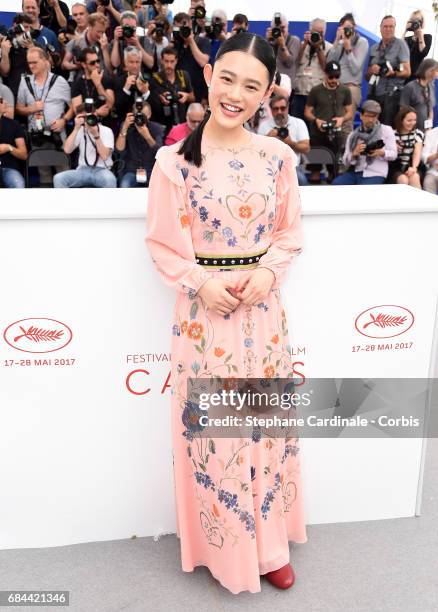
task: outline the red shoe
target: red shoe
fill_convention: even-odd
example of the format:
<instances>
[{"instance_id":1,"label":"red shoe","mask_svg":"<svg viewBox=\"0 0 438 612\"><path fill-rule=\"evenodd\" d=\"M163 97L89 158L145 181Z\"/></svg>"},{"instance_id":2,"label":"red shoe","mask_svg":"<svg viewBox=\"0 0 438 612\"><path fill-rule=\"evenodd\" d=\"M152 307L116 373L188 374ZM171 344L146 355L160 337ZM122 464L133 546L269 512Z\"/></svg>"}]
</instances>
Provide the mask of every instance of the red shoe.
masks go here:
<instances>
[{"instance_id":1,"label":"red shoe","mask_svg":"<svg viewBox=\"0 0 438 612\"><path fill-rule=\"evenodd\" d=\"M294 584L295 580L295 575L292 567L289 563L284 566L274 571L269 572L264 575L269 582L276 587L282 589L288 589Z\"/></svg>"}]
</instances>

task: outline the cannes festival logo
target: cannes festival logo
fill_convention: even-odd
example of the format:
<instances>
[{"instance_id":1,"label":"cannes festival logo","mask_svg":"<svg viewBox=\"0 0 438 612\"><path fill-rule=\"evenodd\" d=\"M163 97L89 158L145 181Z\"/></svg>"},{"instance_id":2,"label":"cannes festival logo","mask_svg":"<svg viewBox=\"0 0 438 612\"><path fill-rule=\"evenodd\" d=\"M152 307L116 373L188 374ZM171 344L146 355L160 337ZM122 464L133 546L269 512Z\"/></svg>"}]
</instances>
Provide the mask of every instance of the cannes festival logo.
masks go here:
<instances>
[{"instance_id":1,"label":"cannes festival logo","mask_svg":"<svg viewBox=\"0 0 438 612\"><path fill-rule=\"evenodd\" d=\"M33 353L45 353L57 351L69 344L72 338L72 331L67 325L59 321L48 318L26 318L10 324L5 330L3 335L6 342L13 348L24 352Z\"/></svg>"},{"instance_id":2,"label":"cannes festival logo","mask_svg":"<svg viewBox=\"0 0 438 612\"><path fill-rule=\"evenodd\" d=\"M355 326L358 332L365 336L372 338L391 338L403 334L411 328L414 322L414 316L412 312L404 307L396 305L379 305L368 309L359 314L355 321Z\"/></svg>"}]
</instances>

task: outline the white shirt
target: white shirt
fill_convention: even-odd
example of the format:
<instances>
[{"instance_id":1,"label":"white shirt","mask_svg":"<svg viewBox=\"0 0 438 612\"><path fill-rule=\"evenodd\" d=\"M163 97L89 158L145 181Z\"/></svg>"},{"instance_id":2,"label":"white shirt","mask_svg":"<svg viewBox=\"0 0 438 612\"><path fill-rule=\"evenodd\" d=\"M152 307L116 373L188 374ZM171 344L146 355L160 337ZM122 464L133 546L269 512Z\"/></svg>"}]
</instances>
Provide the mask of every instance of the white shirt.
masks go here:
<instances>
[{"instance_id":1,"label":"white shirt","mask_svg":"<svg viewBox=\"0 0 438 612\"><path fill-rule=\"evenodd\" d=\"M428 131L427 130L422 153L422 159L425 164L427 164L427 158L438 151L438 127L436 127ZM438 176L438 159L432 165L428 165L428 169L427 172L435 176Z\"/></svg>"},{"instance_id":2,"label":"white shirt","mask_svg":"<svg viewBox=\"0 0 438 612\"><path fill-rule=\"evenodd\" d=\"M304 121L298 118L288 115L288 119L287 126L291 140L295 142L299 142L303 140L309 140L309 134L308 129ZM266 135L271 130L278 127L272 117L270 119L259 126L258 133L262 135ZM302 156L297 153L297 164L302 163Z\"/></svg>"},{"instance_id":3,"label":"white shirt","mask_svg":"<svg viewBox=\"0 0 438 612\"><path fill-rule=\"evenodd\" d=\"M85 138L84 135L84 127L81 126L75 138L75 147L79 146L79 156L78 167L85 166L93 166L97 155L98 157L95 167L111 168L113 163L111 156L105 161L98 154L95 147L95 139L89 132L85 132ZM112 130L105 126L99 124L99 134L103 145L113 150L114 148L114 136Z\"/></svg>"}]
</instances>

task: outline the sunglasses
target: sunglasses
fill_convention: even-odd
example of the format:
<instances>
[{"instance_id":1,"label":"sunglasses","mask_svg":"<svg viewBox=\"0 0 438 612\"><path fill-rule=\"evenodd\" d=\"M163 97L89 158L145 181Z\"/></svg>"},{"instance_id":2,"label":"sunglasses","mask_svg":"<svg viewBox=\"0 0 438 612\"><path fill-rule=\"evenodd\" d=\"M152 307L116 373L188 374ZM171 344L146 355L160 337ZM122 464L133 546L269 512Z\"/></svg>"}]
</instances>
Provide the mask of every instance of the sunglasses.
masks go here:
<instances>
[{"instance_id":1,"label":"sunglasses","mask_svg":"<svg viewBox=\"0 0 438 612\"><path fill-rule=\"evenodd\" d=\"M87 65L91 65L90 66L99 64L100 63L99 59L95 59L97 60L94 60L87 62Z\"/></svg>"},{"instance_id":2,"label":"sunglasses","mask_svg":"<svg viewBox=\"0 0 438 612\"><path fill-rule=\"evenodd\" d=\"M327 78L329 80L336 80L340 78L340 75L328 75Z\"/></svg>"},{"instance_id":3,"label":"sunglasses","mask_svg":"<svg viewBox=\"0 0 438 612\"><path fill-rule=\"evenodd\" d=\"M286 106L283 106L279 107L272 107L272 111L285 111L287 107Z\"/></svg>"}]
</instances>

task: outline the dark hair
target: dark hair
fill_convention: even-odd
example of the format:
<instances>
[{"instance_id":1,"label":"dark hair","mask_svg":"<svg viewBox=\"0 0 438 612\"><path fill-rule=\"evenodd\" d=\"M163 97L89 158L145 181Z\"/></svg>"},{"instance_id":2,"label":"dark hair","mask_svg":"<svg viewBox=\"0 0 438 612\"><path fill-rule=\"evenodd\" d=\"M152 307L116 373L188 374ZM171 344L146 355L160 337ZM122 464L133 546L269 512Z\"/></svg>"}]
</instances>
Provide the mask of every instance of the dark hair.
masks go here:
<instances>
[{"instance_id":1,"label":"dark hair","mask_svg":"<svg viewBox=\"0 0 438 612\"><path fill-rule=\"evenodd\" d=\"M354 27L356 24L354 17L352 13L347 13L340 19L339 24L342 26L345 21L349 21L353 23Z\"/></svg>"},{"instance_id":2,"label":"dark hair","mask_svg":"<svg viewBox=\"0 0 438 612\"><path fill-rule=\"evenodd\" d=\"M243 24L248 25L248 19L246 15L245 14L241 14L237 13L233 18L232 22L235 23Z\"/></svg>"},{"instance_id":3,"label":"dark hair","mask_svg":"<svg viewBox=\"0 0 438 612\"><path fill-rule=\"evenodd\" d=\"M382 24L384 20L390 19L394 19L395 21L395 17L392 15L389 14L382 17L380 24L380 25Z\"/></svg>"},{"instance_id":4,"label":"dark hair","mask_svg":"<svg viewBox=\"0 0 438 612\"><path fill-rule=\"evenodd\" d=\"M411 106L401 106L394 120L394 124L396 131L400 133L403 128L403 121L407 115L408 114L413 112L417 115L416 109Z\"/></svg>"},{"instance_id":5,"label":"dark hair","mask_svg":"<svg viewBox=\"0 0 438 612\"><path fill-rule=\"evenodd\" d=\"M29 24L29 25L33 23L33 21L31 17L23 13L18 13L14 16L13 20L13 24Z\"/></svg>"},{"instance_id":6,"label":"dark hair","mask_svg":"<svg viewBox=\"0 0 438 612\"><path fill-rule=\"evenodd\" d=\"M272 83L274 79L276 71L276 58L272 47L266 39L259 35L245 31L235 35L225 40L219 48L215 60L215 64L224 54L234 51L241 51L249 53L259 60L266 68L269 74L269 87ZM210 116L210 112L206 112L204 119L184 140L177 154L184 154L184 159L193 163L200 168L202 161L201 152L202 132Z\"/></svg>"},{"instance_id":7,"label":"dark hair","mask_svg":"<svg viewBox=\"0 0 438 612\"><path fill-rule=\"evenodd\" d=\"M162 49L161 53L161 57L163 57L163 55L172 55L177 58L178 58L178 53L175 47L169 45Z\"/></svg>"},{"instance_id":8,"label":"dark hair","mask_svg":"<svg viewBox=\"0 0 438 612\"><path fill-rule=\"evenodd\" d=\"M187 13L183 12L180 12L173 16L173 21L175 21L179 23L181 23L184 21L186 21L191 22L191 18Z\"/></svg>"},{"instance_id":9,"label":"dark hair","mask_svg":"<svg viewBox=\"0 0 438 612\"><path fill-rule=\"evenodd\" d=\"M97 55L97 54L96 50L92 47L86 47L82 49L81 49L79 53L78 54L78 58L77 58L80 63L86 63L87 59L87 55Z\"/></svg>"},{"instance_id":10,"label":"dark hair","mask_svg":"<svg viewBox=\"0 0 438 612\"><path fill-rule=\"evenodd\" d=\"M426 71L432 68L438 69L438 62L435 60L431 58L426 58L428 59L423 59L418 68L415 76L422 79L426 78Z\"/></svg>"},{"instance_id":11,"label":"dark hair","mask_svg":"<svg viewBox=\"0 0 438 612\"><path fill-rule=\"evenodd\" d=\"M269 103L270 107L272 108L273 105L281 100L284 100L288 105L289 101L289 98L286 96L281 94L278 94L274 95L270 98Z\"/></svg>"}]
</instances>

